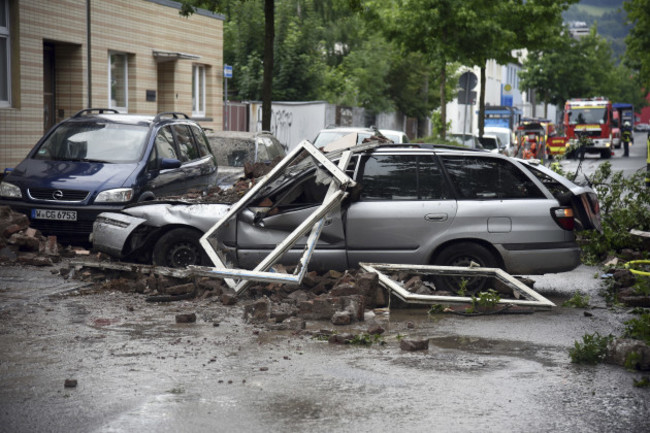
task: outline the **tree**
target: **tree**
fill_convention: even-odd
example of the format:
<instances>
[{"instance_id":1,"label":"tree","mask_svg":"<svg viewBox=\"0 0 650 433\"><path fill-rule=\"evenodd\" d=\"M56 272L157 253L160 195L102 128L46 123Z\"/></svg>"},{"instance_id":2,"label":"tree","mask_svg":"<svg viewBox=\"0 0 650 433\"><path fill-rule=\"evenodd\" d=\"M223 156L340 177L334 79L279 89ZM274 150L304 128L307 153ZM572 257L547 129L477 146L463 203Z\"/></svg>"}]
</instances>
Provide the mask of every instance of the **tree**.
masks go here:
<instances>
[{"instance_id":1,"label":"tree","mask_svg":"<svg viewBox=\"0 0 650 433\"><path fill-rule=\"evenodd\" d=\"M645 86L646 90L650 89L650 0L629 0L624 3L624 7L627 13L627 22L633 25L630 32L626 38L627 48L625 55L625 61L631 68L638 71L641 83Z\"/></svg>"},{"instance_id":2,"label":"tree","mask_svg":"<svg viewBox=\"0 0 650 433\"><path fill-rule=\"evenodd\" d=\"M262 130L270 130L271 125L272 103L272 91L274 52L273 46L274 42L275 30L274 14L275 4L275 0L264 0L264 39L263 62L262 106ZM224 0L181 0L181 15L187 16L193 13L197 7L203 8L215 12L220 11L225 5L231 3Z\"/></svg>"}]
</instances>

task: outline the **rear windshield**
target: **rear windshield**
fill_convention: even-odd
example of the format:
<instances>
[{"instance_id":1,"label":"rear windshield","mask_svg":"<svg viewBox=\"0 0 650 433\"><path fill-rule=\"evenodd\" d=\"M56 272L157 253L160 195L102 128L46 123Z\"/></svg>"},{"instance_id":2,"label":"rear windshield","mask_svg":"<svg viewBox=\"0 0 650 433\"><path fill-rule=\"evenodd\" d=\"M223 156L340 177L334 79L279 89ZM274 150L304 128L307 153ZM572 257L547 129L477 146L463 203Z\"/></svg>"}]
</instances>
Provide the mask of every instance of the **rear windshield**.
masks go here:
<instances>
[{"instance_id":1,"label":"rear windshield","mask_svg":"<svg viewBox=\"0 0 650 433\"><path fill-rule=\"evenodd\" d=\"M86 161L112 163L128 163L137 162L141 160L145 150L149 128L144 126L92 122L84 124L80 123L71 123L60 125L40 146L32 158L42 160L71 161Z\"/></svg>"}]
</instances>

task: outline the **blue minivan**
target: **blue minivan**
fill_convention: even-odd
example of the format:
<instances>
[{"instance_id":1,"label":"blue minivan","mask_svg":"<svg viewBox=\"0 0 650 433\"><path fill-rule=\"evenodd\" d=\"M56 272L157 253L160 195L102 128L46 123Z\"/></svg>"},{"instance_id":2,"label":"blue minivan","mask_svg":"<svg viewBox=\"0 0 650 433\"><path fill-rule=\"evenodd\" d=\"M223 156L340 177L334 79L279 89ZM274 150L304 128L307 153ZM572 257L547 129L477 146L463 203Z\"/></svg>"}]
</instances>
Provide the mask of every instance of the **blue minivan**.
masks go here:
<instances>
[{"instance_id":1,"label":"blue minivan","mask_svg":"<svg viewBox=\"0 0 650 433\"><path fill-rule=\"evenodd\" d=\"M93 108L83 110L58 124L45 134L19 165L5 175L0 185L0 203L28 216L32 226L46 235L55 235L62 239L87 241L97 215L103 211L118 211L128 204L150 200L163 196L182 194L191 190L206 190L215 184L217 173L217 164L202 128L183 113L163 113L153 116L120 113L112 109Z\"/></svg>"}]
</instances>

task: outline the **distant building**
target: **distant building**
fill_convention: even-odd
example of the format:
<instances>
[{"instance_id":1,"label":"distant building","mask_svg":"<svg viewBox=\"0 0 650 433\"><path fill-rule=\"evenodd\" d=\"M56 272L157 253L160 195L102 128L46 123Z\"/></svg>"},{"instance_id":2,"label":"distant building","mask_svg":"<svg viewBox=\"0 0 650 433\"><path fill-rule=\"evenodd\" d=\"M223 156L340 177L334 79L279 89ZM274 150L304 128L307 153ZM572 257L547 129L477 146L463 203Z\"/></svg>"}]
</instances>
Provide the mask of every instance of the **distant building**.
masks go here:
<instances>
[{"instance_id":1,"label":"distant building","mask_svg":"<svg viewBox=\"0 0 650 433\"><path fill-rule=\"evenodd\" d=\"M0 168L13 167L22 160L37 141L50 127L81 109L93 107L113 108L126 113L153 114L164 111L184 112L205 126L221 129L223 105L223 16L200 10L187 19L179 15L180 3L167 0L0 0Z\"/></svg>"},{"instance_id":2,"label":"distant building","mask_svg":"<svg viewBox=\"0 0 650 433\"><path fill-rule=\"evenodd\" d=\"M589 34L590 30L586 22L580 21L572 21L567 23L568 27L570 33L574 39L578 39Z\"/></svg>"}]
</instances>

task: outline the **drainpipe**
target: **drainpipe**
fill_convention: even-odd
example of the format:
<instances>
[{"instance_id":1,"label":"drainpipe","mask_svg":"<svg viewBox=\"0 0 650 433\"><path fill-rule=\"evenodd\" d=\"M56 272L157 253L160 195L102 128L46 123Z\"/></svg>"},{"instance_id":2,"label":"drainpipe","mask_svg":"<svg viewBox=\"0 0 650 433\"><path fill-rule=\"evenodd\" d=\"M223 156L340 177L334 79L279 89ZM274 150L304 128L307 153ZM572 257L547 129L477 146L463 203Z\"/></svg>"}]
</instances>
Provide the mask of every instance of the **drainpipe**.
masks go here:
<instances>
[{"instance_id":1,"label":"drainpipe","mask_svg":"<svg viewBox=\"0 0 650 433\"><path fill-rule=\"evenodd\" d=\"M87 107L90 108L92 107L92 89L91 56L91 0L86 0L86 29L87 51L87 97L88 103Z\"/></svg>"}]
</instances>

